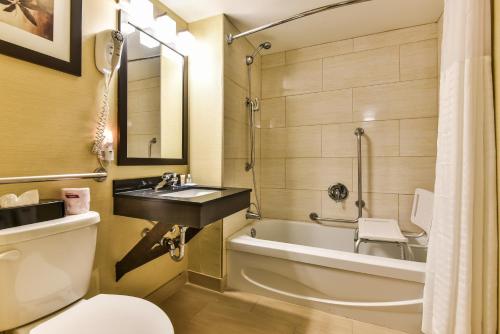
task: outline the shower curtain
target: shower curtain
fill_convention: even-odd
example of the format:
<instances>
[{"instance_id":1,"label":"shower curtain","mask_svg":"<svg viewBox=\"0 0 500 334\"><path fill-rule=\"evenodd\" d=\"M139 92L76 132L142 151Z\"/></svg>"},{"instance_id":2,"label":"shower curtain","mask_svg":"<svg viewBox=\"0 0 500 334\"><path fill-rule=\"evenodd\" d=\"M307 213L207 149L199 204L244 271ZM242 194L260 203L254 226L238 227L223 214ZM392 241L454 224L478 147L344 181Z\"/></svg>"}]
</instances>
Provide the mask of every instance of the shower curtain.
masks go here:
<instances>
[{"instance_id":1,"label":"shower curtain","mask_svg":"<svg viewBox=\"0 0 500 334\"><path fill-rule=\"evenodd\" d=\"M487 334L496 333L497 315L497 209L493 88L492 77L490 0L445 0L440 82L440 102L436 171L434 216L430 239L425 287L422 331L427 334L458 334L462 333Z\"/></svg>"}]
</instances>

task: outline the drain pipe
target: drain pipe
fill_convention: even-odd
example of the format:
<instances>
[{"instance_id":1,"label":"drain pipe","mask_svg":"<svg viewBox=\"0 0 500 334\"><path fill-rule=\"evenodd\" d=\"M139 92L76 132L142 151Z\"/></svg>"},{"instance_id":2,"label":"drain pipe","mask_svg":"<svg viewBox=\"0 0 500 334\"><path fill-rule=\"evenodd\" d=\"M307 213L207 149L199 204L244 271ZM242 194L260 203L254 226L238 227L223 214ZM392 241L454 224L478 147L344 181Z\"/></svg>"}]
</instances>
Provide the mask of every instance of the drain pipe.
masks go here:
<instances>
[{"instance_id":1,"label":"drain pipe","mask_svg":"<svg viewBox=\"0 0 500 334\"><path fill-rule=\"evenodd\" d=\"M177 239L179 242L177 247L176 247L174 239L168 239L167 243L169 247L169 252L171 259L175 261L175 262L179 262L184 258L185 252L185 237L188 227L186 227L182 226L181 228L180 226L180 233L178 238ZM175 253L175 252L177 248L179 249L178 254Z\"/></svg>"}]
</instances>

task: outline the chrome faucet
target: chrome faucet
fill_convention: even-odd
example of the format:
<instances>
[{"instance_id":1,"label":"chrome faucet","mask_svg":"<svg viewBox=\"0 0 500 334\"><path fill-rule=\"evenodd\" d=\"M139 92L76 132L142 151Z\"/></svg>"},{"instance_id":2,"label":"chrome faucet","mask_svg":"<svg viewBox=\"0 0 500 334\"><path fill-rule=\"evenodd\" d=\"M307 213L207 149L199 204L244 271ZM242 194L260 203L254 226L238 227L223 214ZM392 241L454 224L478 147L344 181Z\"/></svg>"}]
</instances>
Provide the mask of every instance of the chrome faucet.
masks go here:
<instances>
[{"instance_id":1,"label":"chrome faucet","mask_svg":"<svg viewBox=\"0 0 500 334\"><path fill-rule=\"evenodd\" d=\"M161 177L162 181L157 184L154 189L156 193L157 192L162 188L166 186L167 186L167 188L173 189L178 182L178 178L177 173L173 173L167 172L168 173L164 173Z\"/></svg>"}]
</instances>

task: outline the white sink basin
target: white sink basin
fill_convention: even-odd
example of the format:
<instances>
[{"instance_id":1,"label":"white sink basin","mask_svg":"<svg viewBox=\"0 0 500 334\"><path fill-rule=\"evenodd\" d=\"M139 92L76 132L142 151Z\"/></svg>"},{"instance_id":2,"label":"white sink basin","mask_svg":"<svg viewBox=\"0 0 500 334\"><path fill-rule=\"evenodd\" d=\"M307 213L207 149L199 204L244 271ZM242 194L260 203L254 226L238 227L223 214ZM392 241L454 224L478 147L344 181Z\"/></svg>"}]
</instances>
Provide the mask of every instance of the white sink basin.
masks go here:
<instances>
[{"instance_id":1,"label":"white sink basin","mask_svg":"<svg viewBox=\"0 0 500 334\"><path fill-rule=\"evenodd\" d=\"M187 189L189 190L185 190L166 194L160 195L161 197L178 198L193 198L202 196L207 195L218 192L218 190L202 189Z\"/></svg>"}]
</instances>

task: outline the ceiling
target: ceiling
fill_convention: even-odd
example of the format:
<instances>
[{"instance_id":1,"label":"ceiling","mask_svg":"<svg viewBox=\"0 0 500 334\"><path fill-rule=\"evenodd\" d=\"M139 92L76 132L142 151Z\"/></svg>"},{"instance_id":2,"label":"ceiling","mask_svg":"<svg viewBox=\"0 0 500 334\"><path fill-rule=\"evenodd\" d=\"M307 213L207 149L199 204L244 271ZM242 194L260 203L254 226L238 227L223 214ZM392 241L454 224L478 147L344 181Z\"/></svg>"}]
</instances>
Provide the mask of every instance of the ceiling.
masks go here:
<instances>
[{"instance_id":1,"label":"ceiling","mask_svg":"<svg viewBox=\"0 0 500 334\"><path fill-rule=\"evenodd\" d=\"M264 40L272 42L273 48L266 53L271 53L360 36L406 27L434 22L438 20L443 10L443 0L372 0L372 1L340 8L320 13L275 27L253 35L249 39L255 46ZM186 21L191 22L219 14L225 13L239 30L243 31L285 18L304 11L336 2L340 0L201 0L160 0Z\"/></svg>"}]
</instances>

